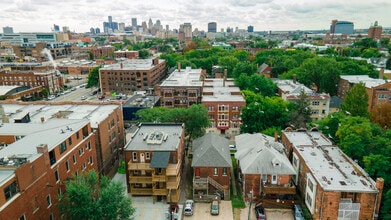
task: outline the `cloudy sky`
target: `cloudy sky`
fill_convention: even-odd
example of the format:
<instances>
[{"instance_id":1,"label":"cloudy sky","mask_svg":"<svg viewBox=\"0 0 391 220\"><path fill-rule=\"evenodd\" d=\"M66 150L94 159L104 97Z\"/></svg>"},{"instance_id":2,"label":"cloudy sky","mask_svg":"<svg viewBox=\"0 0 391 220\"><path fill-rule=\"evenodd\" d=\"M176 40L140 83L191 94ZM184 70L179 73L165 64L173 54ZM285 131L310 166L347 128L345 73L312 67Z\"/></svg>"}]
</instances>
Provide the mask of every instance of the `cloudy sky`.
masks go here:
<instances>
[{"instance_id":1,"label":"cloudy sky","mask_svg":"<svg viewBox=\"0 0 391 220\"><path fill-rule=\"evenodd\" d=\"M91 27L103 29L102 25L109 15L113 16L113 21L124 22L127 27L131 22L131 18L137 18L138 24L151 18L154 24L158 18L164 27L169 24L170 29L178 29L180 24L190 22L194 28L201 30L207 30L207 23L212 21L217 22L217 29L230 27L244 29L251 24L255 31L276 30L311 30L328 29L332 19L344 20L354 22L355 28L367 28L376 21L384 27L391 27L391 0L385 0L207 0L94 0L66 0L62 1L48 0L0 0L0 28L7 26L13 27L14 32L50 32L54 24L69 27L71 31L82 32L87 32Z\"/></svg>"}]
</instances>

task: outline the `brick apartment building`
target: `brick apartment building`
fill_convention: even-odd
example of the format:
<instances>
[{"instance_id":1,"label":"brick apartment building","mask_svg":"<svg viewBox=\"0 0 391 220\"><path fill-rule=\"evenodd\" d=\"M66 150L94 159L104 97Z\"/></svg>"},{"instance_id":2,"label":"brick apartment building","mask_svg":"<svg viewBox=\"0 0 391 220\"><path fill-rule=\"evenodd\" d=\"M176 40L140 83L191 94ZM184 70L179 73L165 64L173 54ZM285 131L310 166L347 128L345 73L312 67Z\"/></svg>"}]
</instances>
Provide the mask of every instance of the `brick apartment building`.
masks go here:
<instances>
[{"instance_id":1,"label":"brick apartment building","mask_svg":"<svg viewBox=\"0 0 391 220\"><path fill-rule=\"evenodd\" d=\"M72 43L64 42L50 42L46 43L42 42L38 42L36 43L26 43L18 45L13 45L13 49L16 56L21 58L23 59L26 57L32 57L39 61L41 61L45 59L45 54L42 53L43 49L46 48L49 50L51 55L53 59L56 59L68 56L68 55L72 54Z\"/></svg>"},{"instance_id":2,"label":"brick apartment building","mask_svg":"<svg viewBox=\"0 0 391 220\"><path fill-rule=\"evenodd\" d=\"M114 54L114 58L118 58L135 59L139 59L139 51L115 51Z\"/></svg>"},{"instance_id":3,"label":"brick apartment building","mask_svg":"<svg viewBox=\"0 0 391 220\"><path fill-rule=\"evenodd\" d=\"M241 117L240 117L242 108L246 103L244 98L239 88L234 85L234 80L230 78L228 79L225 77L217 79L208 78L204 80L202 93L201 104L205 106L208 110L208 116L211 122L212 126L208 129L217 133L228 135L235 135L240 133Z\"/></svg>"},{"instance_id":4,"label":"brick apartment building","mask_svg":"<svg viewBox=\"0 0 391 220\"><path fill-rule=\"evenodd\" d=\"M64 88L64 83L63 78L56 74L55 70L51 69L43 72L34 71L36 72L28 71L10 71L12 72L4 71L0 71L0 86L23 86L28 88L43 87L49 90L50 93L54 93Z\"/></svg>"},{"instance_id":5,"label":"brick apartment building","mask_svg":"<svg viewBox=\"0 0 391 220\"><path fill-rule=\"evenodd\" d=\"M73 46L72 48L74 53L88 53L92 54L92 56L93 60L100 59L112 58L114 57L115 47L113 46L108 46L90 47L85 47Z\"/></svg>"},{"instance_id":6,"label":"brick apartment building","mask_svg":"<svg viewBox=\"0 0 391 220\"><path fill-rule=\"evenodd\" d=\"M230 199L230 184L232 165L228 140L224 137L212 132L205 135L194 140L192 144L192 163L191 165L194 171L193 182L193 197L196 201L199 199L203 201L213 198L218 193L221 197L221 199L228 200Z\"/></svg>"},{"instance_id":7,"label":"brick apartment building","mask_svg":"<svg viewBox=\"0 0 391 220\"><path fill-rule=\"evenodd\" d=\"M356 163L346 155L320 132L316 131L294 131L288 127L282 134L282 142L297 174L294 179L296 185L313 219L377 219L381 200L384 183L383 179L379 178L375 181Z\"/></svg>"},{"instance_id":8,"label":"brick apartment building","mask_svg":"<svg viewBox=\"0 0 391 220\"><path fill-rule=\"evenodd\" d=\"M129 94L133 94L134 91L148 91L154 88L154 86L161 82L161 81L166 75L166 61L155 58L153 59L136 59L128 60L118 63L103 67L99 69L100 79L100 84L101 92L105 94L110 94L114 92L118 93Z\"/></svg>"},{"instance_id":9,"label":"brick apartment building","mask_svg":"<svg viewBox=\"0 0 391 220\"><path fill-rule=\"evenodd\" d=\"M61 219L57 204L59 200L59 195L66 191L64 182L74 176L90 170L98 170L95 142L95 135L90 125L90 121L86 119L79 120L71 119L55 119L48 121L43 120L39 123L29 123L30 117L28 114L20 118L14 118L15 123L7 123L3 119L3 123L0 129L0 140L3 145L0 150L0 219Z\"/></svg>"},{"instance_id":10,"label":"brick apartment building","mask_svg":"<svg viewBox=\"0 0 391 220\"><path fill-rule=\"evenodd\" d=\"M143 122L132 136L132 138L126 145L124 149L124 157L126 164L126 174L127 190L132 196L136 195L153 196L154 201L164 200L168 202L178 202L181 193L180 186L183 178L182 173L184 162L184 145L185 141L184 132L184 124L170 124L166 123L152 124L144 124Z\"/></svg>"},{"instance_id":11,"label":"brick apartment building","mask_svg":"<svg viewBox=\"0 0 391 220\"><path fill-rule=\"evenodd\" d=\"M284 148L282 144L278 142L277 137L271 137L260 133L250 134L246 133L235 136L236 150L235 157L238 162L238 171L239 181L241 181L243 194L246 199L249 199L248 196L250 194L259 201L266 200L286 199L285 195L290 195L292 198L296 193L296 188L293 183L293 178L296 173L292 165L284 152Z\"/></svg>"},{"instance_id":12,"label":"brick apartment building","mask_svg":"<svg viewBox=\"0 0 391 220\"><path fill-rule=\"evenodd\" d=\"M118 167L120 152L125 144L124 126L122 110L120 104L109 103L105 103L75 102L35 102L31 103L27 102L16 102L10 100L1 104L2 108L2 123L14 123L27 115L31 124L36 124L57 119L75 119L80 120L85 119L89 119L91 128L95 136L96 158L97 170L101 175L114 176Z\"/></svg>"},{"instance_id":13,"label":"brick apartment building","mask_svg":"<svg viewBox=\"0 0 391 220\"><path fill-rule=\"evenodd\" d=\"M277 86L279 96L283 99L287 101L293 102L296 100L300 99L301 92L303 91L306 95L310 105L309 106L311 110L311 116L310 116L312 120L319 120L325 118L329 114L330 108L330 98L329 94L321 93L317 93L311 89L296 81L295 75L293 80L285 80L273 79Z\"/></svg>"},{"instance_id":14,"label":"brick apartment building","mask_svg":"<svg viewBox=\"0 0 391 220\"><path fill-rule=\"evenodd\" d=\"M178 68L173 72L169 76L169 77L162 82L157 90L161 97L161 106L172 108L179 107L185 108L189 107L193 104L201 104L202 93L203 85L203 80L206 76L206 72L201 69L192 69L191 67L187 67L182 71L178 63Z\"/></svg>"},{"instance_id":15,"label":"brick apartment building","mask_svg":"<svg viewBox=\"0 0 391 220\"><path fill-rule=\"evenodd\" d=\"M379 104L391 101L391 83L383 79L378 79L371 78L366 75L344 75L340 77L338 85L338 91L337 96L345 100L346 95L355 84L360 83L364 83L369 99L368 102L368 111L372 111L373 107ZM381 78L383 74L379 74Z\"/></svg>"}]
</instances>

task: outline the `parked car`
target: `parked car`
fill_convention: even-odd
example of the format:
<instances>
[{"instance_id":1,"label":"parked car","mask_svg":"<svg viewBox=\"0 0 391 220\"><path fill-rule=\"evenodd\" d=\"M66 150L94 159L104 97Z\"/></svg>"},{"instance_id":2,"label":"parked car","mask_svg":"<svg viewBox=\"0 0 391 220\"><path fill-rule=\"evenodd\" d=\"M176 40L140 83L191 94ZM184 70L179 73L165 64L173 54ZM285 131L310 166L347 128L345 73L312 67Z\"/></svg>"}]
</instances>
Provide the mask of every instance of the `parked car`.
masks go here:
<instances>
[{"instance_id":1,"label":"parked car","mask_svg":"<svg viewBox=\"0 0 391 220\"><path fill-rule=\"evenodd\" d=\"M192 200L186 200L184 208L184 215L191 216L189 215L193 215L194 209L194 201Z\"/></svg>"},{"instance_id":2,"label":"parked car","mask_svg":"<svg viewBox=\"0 0 391 220\"><path fill-rule=\"evenodd\" d=\"M235 145L229 145L229 150L232 151L236 151L237 150Z\"/></svg>"},{"instance_id":3,"label":"parked car","mask_svg":"<svg viewBox=\"0 0 391 220\"><path fill-rule=\"evenodd\" d=\"M99 101L100 100L102 100L106 97L103 95L102 95L98 96Z\"/></svg>"},{"instance_id":4,"label":"parked car","mask_svg":"<svg viewBox=\"0 0 391 220\"><path fill-rule=\"evenodd\" d=\"M49 95L48 98L48 100L52 100L56 98L56 96L54 95Z\"/></svg>"},{"instance_id":5,"label":"parked car","mask_svg":"<svg viewBox=\"0 0 391 220\"><path fill-rule=\"evenodd\" d=\"M293 205L292 209L294 218L296 220L305 220L303 211L301 206L299 205Z\"/></svg>"},{"instance_id":6,"label":"parked car","mask_svg":"<svg viewBox=\"0 0 391 220\"><path fill-rule=\"evenodd\" d=\"M266 215L264 207L260 206L258 206L254 208L256 217L257 220L266 220Z\"/></svg>"},{"instance_id":7,"label":"parked car","mask_svg":"<svg viewBox=\"0 0 391 220\"><path fill-rule=\"evenodd\" d=\"M80 100L86 100L88 98L86 96L82 96L81 95Z\"/></svg>"},{"instance_id":8,"label":"parked car","mask_svg":"<svg viewBox=\"0 0 391 220\"><path fill-rule=\"evenodd\" d=\"M212 200L211 207L210 211L211 215L219 215L219 202L216 200L214 200L213 202Z\"/></svg>"}]
</instances>

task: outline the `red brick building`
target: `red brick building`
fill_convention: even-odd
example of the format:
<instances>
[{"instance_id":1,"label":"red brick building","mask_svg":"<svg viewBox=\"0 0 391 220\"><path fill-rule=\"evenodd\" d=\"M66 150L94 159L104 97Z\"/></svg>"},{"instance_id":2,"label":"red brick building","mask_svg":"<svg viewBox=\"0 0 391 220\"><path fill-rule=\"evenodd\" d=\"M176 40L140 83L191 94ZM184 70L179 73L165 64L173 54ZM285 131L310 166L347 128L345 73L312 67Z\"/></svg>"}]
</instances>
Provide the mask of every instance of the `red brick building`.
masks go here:
<instances>
[{"instance_id":1,"label":"red brick building","mask_svg":"<svg viewBox=\"0 0 391 220\"><path fill-rule=\"evenodd\" d=\"M8 144L0 150L0 219L60 219L60 215L57 203L59 199L59 195L66 191L64 182L73 176L92 169L97 171L98 167L96 154L95 139L95 135L90 125L89 120L56 119L48 121L43 120L40 124L27 123L29 119L26 114L19 123L4 123L0 128L0 141Z\"/></svg>"},{"instance_id":2,"label":"red brick building","mask_svg":"<svg viewBox=\"0 0 391 220\"><path fill-rule=\"evenodd\" d=\"M316 131L294 131L288 127L282 134L282 140L294 168L297 173L294 180L297 187L313 219L377 219L381 200L384 183L383 179L379 178L375 181L356 163L346 155L320 132Z\"/></svg>"},{"instance_id":3,"label":"red brick building","mask_svg":"<svg viewBox=\"0 0 391 220\"><path fill-rule=\"evenodd\" d=\"M139 57L139 51L115 51L114 54L114 58L121 58L134 59L138 59Z\"/></svg>"},{"instance_id":4,"label":"red brick building","mask_svg":"<svg viewBox=\"0 0 391 220\"><path fill-rule=\"evenodd\" d=\"M203 136L194 140L192 144L192 167L194 172L193 181L193 199L210 199L209 196L214 197L217 192L225 200L230 200L230 182L232 165L232 161L230 157L230 153L228 140L224 137L212 132L210 132Z\"/></svg>"},{"instance_id":5,"label":"red brick building","mask_svg":"<svg viewBox=\"0 0 391 220\"><path fill-rule=\"evenodd\" d=\"M180 186L183 178L182 173L184 162L184 146L185 142L184 131L184 124L171 124L167 123L151 124L142 123L132 137L132 138L126 145L124 149L124 158L126 165L126 179L128 192L133 196L141 195L148 196L153 196L153 201L158 201L163 199L168 202L178 203L181 191Z\"/></svg>"},{"instance_id":6,"label":"red brick building","mask_svg":"<svg viewBox=\"0 0 391 220\"><path fill-rule=\"evenodd\" d=\"M224 78L214 79L210 78L204 79L201 103L203 105L208 109L208 116L211 122L212 126L207 130L221 134L230 135L235 135L240 133L241 117L240 117L243 106L246 104L245 100L240 90L234 83L233 79L228 79Z\"/></svg>"},{"instance_id":7,"label":"red brick building","mask_svg":"<svg viewBox=\"0 0 391 220\"><path fill-rule=\"evenodd\" d=\"M380 40L382 36L382 26L379 26L377 20L372 27L371 25L370 28L368 30L368 38L372 38L375 39Z\"/></svg>"},{"instance_id":8,"label":"red brick building","mask_svg":"<svg viewBox=\"0 0 391 220\"><path fill-rule=\"evenodd\" d=\"M237 151L234 156L238 161L238 175L243 187L242 191L245 198L248 199L248 195L251 194L254 199L254 197L261 200L267 200L269 199L274 201L277 199L284 198L285 195L290 195L293 197L296 193L296 188L293 182L293 178L296 173L284 152L284 148L281 143L277 142L276 137L271 137L260 133L250 134L247 133L235 136L236 147Z\"/></svg>"},{"instance_id":9,"label":"red brick building","mask_svg":"<svg viewBox=\"0 0 391 220\"><path fill-rule=\"evenodd\" d=\"M157 93L161 95L161 106L172 108L179 107L185 108L189 107L193 104L201 104L202 91L203 85L203 80L206 76L206 72L201 69L192 69L190 66L183 70L178 64L178 69L169 75L160 85L157 89Z\"/></svg>"},{"instance_id":10,"label":"red brick building","mask_svg":"<svg viewBox=\"0 0 391 220\"><path fill-rule=\"evenodd\" d=\"M129 94L133 94L134 91L148 91L154 88L154 86L161 82L161 80L165 77L167 72L166 67L166 61L155 58L156 59L134 59L125 61L107 66L99 69L100 79L100 86L102 93L106 94L110 94L114 92L118 93Z\"/></svg>"}]
</instances>

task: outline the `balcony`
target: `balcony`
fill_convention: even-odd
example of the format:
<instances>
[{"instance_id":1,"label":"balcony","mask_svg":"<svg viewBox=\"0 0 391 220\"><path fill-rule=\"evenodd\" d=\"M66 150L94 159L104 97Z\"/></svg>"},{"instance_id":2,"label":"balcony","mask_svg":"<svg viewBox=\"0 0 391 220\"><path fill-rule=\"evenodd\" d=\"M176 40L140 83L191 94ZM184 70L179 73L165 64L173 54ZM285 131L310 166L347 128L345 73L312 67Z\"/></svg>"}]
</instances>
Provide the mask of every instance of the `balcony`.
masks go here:
<instances>
[{"instance_id":1,"label":"balcony","mask_svg":"<svg viewBox=\"0 0 391 220\"><path fill-rule=\"evenodd\" d=\"M264 194L296 194L296 187L294 186L289 186L288 184L282 185L270 184L266 183L263 187L262 190Z\"/></svg>"},{"instance_id":2,"label":"balcony","mask_svg":"<svg viewBox=\"0 0 391 220\"><path fill-rule=\"evenodd\" d=\"M157 175L153 174L152 177L152 182L166 182L166 176L164 175Z\"/></svg>"},{"instance_id":3,"label":"balcony","mask_svg":"<svg viewBox=\"0 0 391 220\"><path fill-rule=\"evenodd\" d=\"M178 164L168 164L168 167L166 169L166 175L169 176L177 176L179 172L181 164L181 162L176 163Z\"/></svg>"},{"instance_id":4,"label":"balcony","mask_svg":"<svg viewBox=\"0 0 391 220\"><path fill-rule=\"evenodd\" d=\"M129 162L128 165L128 170L152 170L152 168L150 168L150 163L133 163Z\"/></svg>"},{"instance_id":5,"label":"balcony","mask_svg":"<svg viewBox=\"0 0 391 220\"><path fill-rule=\"evenodd\" d=\"M153 193L152 188L139 188L131 187L130 190L130 194L135 195L152 195Z\"/></svg>"},{"instance_id":6,"label":"balcony","mask_svg":"<svg viewBox=\"0 0 391 220\"><path fill-rule=\"evenodd\" d=\"M167 189L177 189L179 188L180 180L180 176L174 176L176 177L171 176L173 177L168 177L167 181L166 185L167 183Z\"/></svg>"},{"instance_id":7,"label":"balcony","mask_svg":"<svg viewBox=\"0 0 391 220\"><path fill-rule=\"evenodd\" d=\"M152 183L152 176L129 176L129 182L130 184L139 183L144 183L148 184Z\"/></svg>"},{"instance_id":8,"label":"balcony","mask_svg":"<svg viewBox=\"0 0 391 220\"><path fill-rule=\"evenodd\" d=\"M153 195L157 195L166 196L167 194L167 189L153 189Z\"/></svg>"},{"instance_id":9,"label":"balcony","mask_svg":"<svg viewBox=\"0 0 391 220\"><path fill-rule=\"evenodd\" d=\"M208 182L207 178L193 178L193 189L207 189L208 187Z\"/></svg>"}]
</instances>

